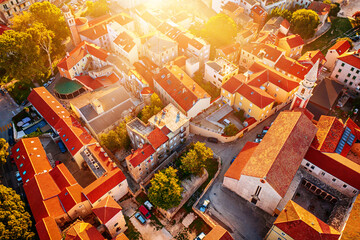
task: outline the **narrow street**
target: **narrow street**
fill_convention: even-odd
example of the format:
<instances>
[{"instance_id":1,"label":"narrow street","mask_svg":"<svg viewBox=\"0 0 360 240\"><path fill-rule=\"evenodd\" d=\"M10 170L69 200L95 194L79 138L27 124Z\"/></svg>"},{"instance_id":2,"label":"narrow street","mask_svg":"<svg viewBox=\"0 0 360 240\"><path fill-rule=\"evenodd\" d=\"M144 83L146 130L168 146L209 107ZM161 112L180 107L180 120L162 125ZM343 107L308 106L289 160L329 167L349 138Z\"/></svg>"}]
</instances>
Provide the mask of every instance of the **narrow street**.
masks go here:
<instances>
[{"instance_id":1,"label":"narrow street","mask_svg":"<svg viewBox=\"0 0 360 240\"><path fill-rule=\"evenodd\" d=\"M231 143L219 143L217 144L208 142L204 137L198 136L194 136L194 141L200 141L205 142L207 146L211 148L222 160L222 168L219 175L202 199L200 199L199 204L202 204L205 199L210 199L210 204L206 213L230 232L235 239L247 239L252 240L263 239L265 235L271 226L275 218L259 209L229 190L222 186L224 175L230 165L232 158L238 155L238 154L244 146L246 142L255 140L257 134L261 132L264 126L269 126L280 112L280 111L257 126L252 130L248 132L241 138ZM282 109L287 110L289 105Z\"/></svg>"}]
</instances>

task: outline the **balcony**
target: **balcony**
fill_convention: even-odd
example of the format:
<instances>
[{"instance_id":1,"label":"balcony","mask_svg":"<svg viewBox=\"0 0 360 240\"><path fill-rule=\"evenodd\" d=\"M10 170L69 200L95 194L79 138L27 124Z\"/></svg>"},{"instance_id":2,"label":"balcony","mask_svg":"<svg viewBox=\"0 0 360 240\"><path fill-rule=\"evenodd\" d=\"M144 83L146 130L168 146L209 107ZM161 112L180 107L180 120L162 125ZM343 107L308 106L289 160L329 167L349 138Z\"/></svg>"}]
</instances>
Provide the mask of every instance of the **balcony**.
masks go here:
<instances>
[{"instance_id":1,"label":"balcony","mask_svg":"<svg viewBox=\"0 0 360 240\"><path fill-rule=\"evenodd\" d=\"M181 128L180 132L183 133L187 130L186 129L184 126L183 128Z\"/></svg>"},{"instance_id":2,"label":"balcony","mask_svg":"<svg viewBox=\"0 0 360 240\"><path fill-rule=\"evenodd\" d=\"M16 4L19 5L23 4L27 1L23 0L16 0Z\"/></svg>"},{"instance_id":3,"label":"balcony","mask_svg":"<svg viewBox=\"0 0 360 240\"><path fill-rule=\"evenodd\" d=\"M187 135L185 133L181 133L180 136L180 138L183 138Z\"/></svg>"}]
</instances>

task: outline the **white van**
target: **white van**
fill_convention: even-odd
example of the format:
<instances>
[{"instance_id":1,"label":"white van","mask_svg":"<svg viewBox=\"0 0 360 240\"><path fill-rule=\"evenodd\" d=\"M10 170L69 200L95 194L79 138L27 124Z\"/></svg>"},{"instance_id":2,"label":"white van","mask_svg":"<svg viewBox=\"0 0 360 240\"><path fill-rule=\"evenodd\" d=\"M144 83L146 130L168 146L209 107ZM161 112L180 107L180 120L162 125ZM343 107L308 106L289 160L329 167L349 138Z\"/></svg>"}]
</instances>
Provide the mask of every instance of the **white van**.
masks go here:
<instances>
[{"instance_id":1,"label":"white van","mask_svg":"<svg viewBox=\"0 0 360 240\"><path fill-rule=\"evenodd\" d=\"M225 125L229 125L231 123L228 119L224 119L223 122Z\"/></svg>"}]
</instances>

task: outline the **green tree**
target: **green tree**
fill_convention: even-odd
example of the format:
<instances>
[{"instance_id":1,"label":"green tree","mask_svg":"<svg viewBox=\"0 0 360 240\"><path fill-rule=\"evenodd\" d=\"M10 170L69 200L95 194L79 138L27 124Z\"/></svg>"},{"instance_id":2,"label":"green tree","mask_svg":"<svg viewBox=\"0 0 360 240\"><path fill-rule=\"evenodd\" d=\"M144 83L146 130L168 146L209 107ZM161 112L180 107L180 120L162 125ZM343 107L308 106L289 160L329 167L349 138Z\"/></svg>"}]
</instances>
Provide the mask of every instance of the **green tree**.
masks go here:
<instances>
[{"instance_id":1,"label":"green tree","mask_svg":"<svg viewBox=\"0 0 360 240\"><path fill-rule=\"evenodd\" d=\"M323 0L323 3L330 4L332 3L331 0Z\"/></svg>"},{"instance_id":2,"label":"green tree","mask_svg":"<svg viewBox=\"0 0 360 240\"><path fill-rule=\"evenodd\" d=\"M340 8L340 4L336 2L336 3L331 4L330 13L329 11L329 16L331 16L336 17L340 10L341 10Z\"/></svg>"},{"instance_id":3,"label":"green tree","mask_svg":"<svg viewBox=\"0 0 360 240\"><path fill-rule=\"evenodd\" d=\"M239 131L239 129L233 124L231 123L225 127L224 130L224 135L228 136L232 136L236 135Z\"/></svg>"},{"instance_id":4,"label":"green tree","mask_svg":"<svg viewBox=\"0 0 360 240\"><path fill-rule=\"evenodd\" d=\"M26 32L17 32L13 30L8 30L3 33L0 37L0 67L6 70L6 74L10 77L9 81L13 78L29 81L34 77L41 75L42 69L43 71L41 64L39 64L40 53L40 49L34 42L31 35Z\"/></svg>"},{"instance_id":5,"label":"green tree","mask_svg":"<svg viewBox=\"0 0 360 240\"><path fill-rule=\"evenodd\" d=\"M213 152L210 148L206 147L205 143L200 142L196 142L191 148L181 159L181 165L180 167L184 172L192 174L201 175L203 172L203 168L204 170L206 160L212 157L213 157Z\"/></svg>"},{"instance_id":6,"label":"green tree","mask_svg":"<svg viewBox=\"0 0 360 240\"><path fill-rule=\"evenodd\" d=\"M201 36L209 42L213 48L217 48L223 46L233 43L237 33L237 28L236 24L233 19L228 16L228 15L221 13L219 13L208 20L201 32Z\"/></svg>"},{"instance_id":7,"label":"green tree","mask_svg":"<svg viewBox=\"0 0 360 240\"><path fill-rule=\"evenodd\" d=\"M144 107L141 111L138 116L143 122L147 123L150 118L154 115L161 111L161 110L163 107L163 105L160 99L157 94L153 93L151 97L151 104Z\"/></svg>"},{"instance_id":8,"label":"green tree","mask_svg":"<svg viewBox=\"0 0 360 240\"><path fill-rule=\"evenodd\" d=\"M307 39L312 37L313 36L314 36L315 31L318 26L320 22L318 14L315 11L311 10L303 9L299 9L293 13L291 22L291 26L293 30L293 32L299 34L303 39Z\"/></svg>"},{"instance_id":9,"label":"green tree","mask_svg":"<svg viewBox=\"0 0 360 240\"><path fill-rule=\"evenodd\" d=\"M99 17L109 13L109 7L106 1L107 0L99 0L95 2L91 1L86 1L87 11L82 14L84 16Z\"/></svg>"},{"instance_id":10,"label":"green tree","mask_svg":"<svg viewBox=\"0 0 360 240\"><path fill-rule=\"evenodd\" d=\"M35 234L31 231L32 223L30 215L25 209L25 205L23 201L21 201L20 197L13 189L0 185L0 239L12 240L31 239L35 239Z\"/></svg>"},{"instance_id":11,"label":"green tree","mask_svg":"<svg viewBox=\"0 0 360 240\"><path fill-rule=\"evenodd\" d=\"M111 151L114 152L123 148L128 149L130 146L130 141L126 128L126 124L129 120L130 119L126 119L126 120L120 123L114 130L110 130L109 132L101 134L100 137L100 142L107 148Z\"/></svg>"},{"instance_id":12,"label":"green tree","mask_svg":"<svg viewBox=\"0 0 360 240\"><path fill-rule=\"evenodd\" d=\"M54 35L52 41L52 47L53 57L58 56L63 56L65 52L65 46L62 42L70 36L70 32L62 12L59 8L47 1L42 2L37 2L31 5L27 14L18 15L12 19L12 29L24 32L34 24L37 23L42 23L47 30L52 31Z\"/></svg>"},{"instance_id":13,"label":"green tree","mask_svg":"<svg viewBox=\"0 0 360 240\"><path fill-rule=\"evenodd\" d=\"M150 201L155 205L163 209L167 210L180 204L182 197L183 188L180 185L179 179L176 174L177 170L171 167L170 167L155 174L151 181L151 187L149 188L149 192L148 196Z\"/></svg>"},{"instance_id":14,"label":"green tree","mask_svg":"<svg viewBox=\"0 0 360 240\"><path fill-rule=\"evenodd\" d=\"M271 12L270 16L273 17L275 17L280 16L284 18L290 22L291 21L293 12L287 9L284 9L274 8Z\"/></svg>"},{"instance_id":15,"label":"green tree","mask_svg":"<svg viewBox=\"0 0 360 240\"><path fill-rule=\"evenodd\" d=\"M9 146L9 145L6 141L5 139L1 138L0 139L0 164L5 164L7 160L6 159L9 154L8 150Z\"/></svg>"}]
</instances>

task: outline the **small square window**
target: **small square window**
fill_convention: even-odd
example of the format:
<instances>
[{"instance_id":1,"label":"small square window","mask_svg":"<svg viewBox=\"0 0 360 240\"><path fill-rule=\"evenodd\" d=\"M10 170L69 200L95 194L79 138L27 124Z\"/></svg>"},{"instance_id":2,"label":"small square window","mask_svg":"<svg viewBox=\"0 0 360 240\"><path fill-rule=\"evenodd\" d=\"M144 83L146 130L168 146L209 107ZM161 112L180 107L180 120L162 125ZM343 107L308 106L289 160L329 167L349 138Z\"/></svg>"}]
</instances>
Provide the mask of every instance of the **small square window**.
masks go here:
<instances>
[{"instance_id":1,"label":"small square window","mask_svg":"<svg viewBox=\"0 0 360 240\"><path fill-rule=\"evenodd\" d=\"M324 176L325 176L325 172L322 172L321 175Z\"/></svg>"},{"instance_id":2,"label":"small square window","mask_svg":"<svg viewBox=\"0 0 360 240\"><path fill-rule=\"evenodd\" d=\"M333 178L332 181L335 182L336 182L336 178Z\"/></svg>"},{"instance_id":3,"label":"small square window","mask_svg":"<svg viewBox=\"0 0 360 240\"><path fill-rule=\"evenodd\" d=\"M306 163L306 166L310 166L310 163Z\"/></svg>"},{"instance_id":4,"label":"small square window","mask_svg":"<svg viewBox=\"0 0 360 240\"><path fill-rule=\"evenodd\" d=\"M343 188L347 188L347 185L345 184L344 183Z\"/></svg>"},{"instance_id":5,"label":"small square window","mask_svg":"<svg viewBox=\"0 0 360 240\"><path fill-rule=\"evenodd\" d=\"M339 76L340 75L336 75L335 78L338 78Z\"/></svg>"},{"instance_id":6,"label":"small square window","mask_svg":"<svg viewBox=\"0 0 360 240\"><path fill-rule=\"evenodd\" d=\"M350 70L350 71L354 71L354 67L353 66Z\"/></svg>"},{"instance_id":7,"label":"small square window","mask_svg":"<svg viewBox=\"0 0 360 240\"><path fill-rule=\"evenodd\" d=\"M352 83L351 81L349 85L353 85L353 81Z\"/></svg>"},{"instance_id":8,"label":"small square window","mask_svg":"<svg viewBox=\"0 0 360 240\"><path fill-rule=\"evenodd\" d=\"M350 77L351 76L350 72L348 75L347 73L347 77Z\"/></svg>"},{"instance_id":9,"label":"small square window","mask_svg":"<svg viewBox=\"0 0 360 240\"><path fill-rule=\"evenodd\" d=\"M345 78L344 83L347 83L349 81L346 79Z\"/></svg>"},{"instance_id":10,"label":"small square window","mask_svg":"<svg viewBox=\"0 0 360 240\"><path fill-rule=\"evenodd\" d=\"M353 76L352 79L355 80L356 78L356 76Z\"/></svg>"},{"instance_id":11,"label":"small square window","mask_svg":"<svg viewBox=\"0 0 360 240\"><path fill-rule=\"evenodd\" d=\"M342 70L343 69L339 69L338 72L341 72Z\"/></svg>"},{"instance_id":12,"label":"small square window","mask_svg":"<svg viewBox=\"0 0 360 240\"><path fill-rule=\"evenodd\" d=\"M316 167L313 165L312 164L311 169L314 169Z\"/></svg>"}]
</instances>

